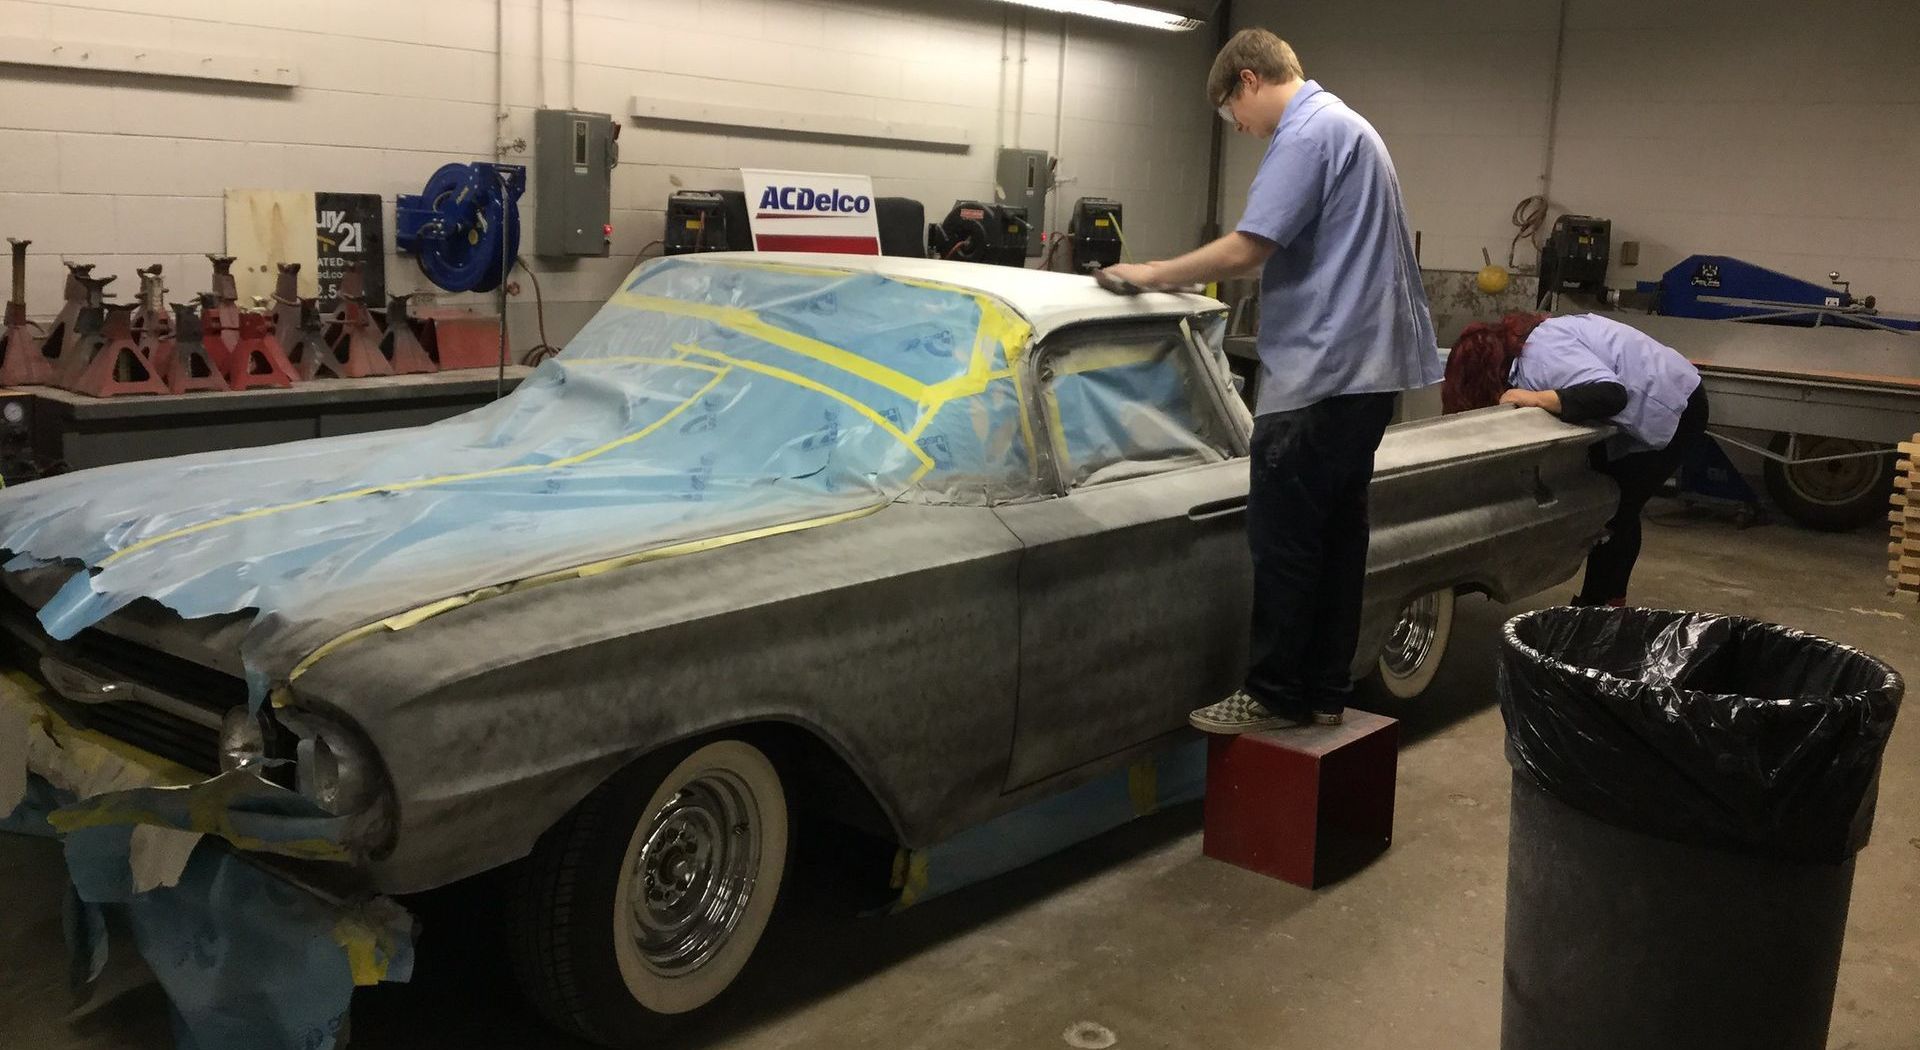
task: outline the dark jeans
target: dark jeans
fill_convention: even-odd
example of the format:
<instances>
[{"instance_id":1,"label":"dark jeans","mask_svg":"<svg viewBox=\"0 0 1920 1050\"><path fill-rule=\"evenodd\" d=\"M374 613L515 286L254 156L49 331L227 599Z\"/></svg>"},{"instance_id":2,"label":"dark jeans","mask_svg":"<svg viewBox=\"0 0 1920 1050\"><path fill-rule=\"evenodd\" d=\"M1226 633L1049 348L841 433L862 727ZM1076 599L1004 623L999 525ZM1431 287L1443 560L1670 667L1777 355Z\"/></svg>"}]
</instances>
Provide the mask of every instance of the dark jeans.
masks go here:
<instances>
[{"instance_id":1,"label":"dark jeans","mask_svg":"<svg viewBox=\"0 0 1920 1050\"><path fill-rule=\"evenodd\" d=\"M1574 598L1575 605L1599 605L1624 602L1630 577L1642 545L1641 513L1649 500L1678 468L1692 442L1702 440L1710 417L1705 388L1697 388L1689 400L1673 438L1664 448L1632 453L1608 461L1604 446L1595 446L1592 454L1595 468L1613 478L1620 488L1620 503L1608 526L1608 537L1590 552L1581 592Z\"/></svg>"},{"instance_id":2,"label":"dark jeans","mask_svg":"<svg viewBox=\"0 0 1920 1050\"><path fill-rule=\"evenodd\" d=\"M1247 527L1254 572L1254 601L1246 691L1277 715L1303 719L1315 711L1343 711L1352 689L1350 670L1357 644L1369 537L1368 494L1376 451L1393 413L1396 394L1337 396L1298 410L1258 416L1252 439Z\"/></svg>"}]
</instances>

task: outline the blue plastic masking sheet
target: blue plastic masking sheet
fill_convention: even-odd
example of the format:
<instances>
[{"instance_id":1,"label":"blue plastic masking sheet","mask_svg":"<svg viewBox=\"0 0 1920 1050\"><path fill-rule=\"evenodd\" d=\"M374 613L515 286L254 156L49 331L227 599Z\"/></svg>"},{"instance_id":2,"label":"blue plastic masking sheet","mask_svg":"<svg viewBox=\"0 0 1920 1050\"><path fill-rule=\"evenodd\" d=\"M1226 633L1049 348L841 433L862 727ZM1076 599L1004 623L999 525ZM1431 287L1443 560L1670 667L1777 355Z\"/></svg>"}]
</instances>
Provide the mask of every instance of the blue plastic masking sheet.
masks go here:
<instances>
[{"instance_id":1,"label":"blue plastic masking sheet","mask_svg":"<svg viewBox=\"0 0 1920 1050\"><path fill-rule=\"evenodd\" d=\"M0 493L0 547L12 554L9 570L60 563L81 567L39 614L51 635L66 639L140 597L152 598L188 618L257 610L242 653L256 706L310 654L351 630L444 598L642 552L839 519L903 498L983 504L1024 488L1033 438L1023 424L1014 367L1031 330L1009 307L976 292L841 270L711 258L643 263L568 347L501 401L430 426L108 467L52 478Z\"/></svg>"}]
</instances>

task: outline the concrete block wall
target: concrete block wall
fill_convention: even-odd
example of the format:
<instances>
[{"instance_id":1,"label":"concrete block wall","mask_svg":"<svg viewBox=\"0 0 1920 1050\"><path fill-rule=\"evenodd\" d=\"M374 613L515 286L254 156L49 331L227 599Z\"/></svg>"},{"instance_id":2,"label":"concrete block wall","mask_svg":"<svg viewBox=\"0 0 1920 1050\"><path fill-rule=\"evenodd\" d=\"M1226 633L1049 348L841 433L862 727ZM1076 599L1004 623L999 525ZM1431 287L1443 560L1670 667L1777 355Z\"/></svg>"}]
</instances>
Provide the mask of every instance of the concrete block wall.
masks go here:
<instances>
[{"instance_id":1,"label":"concrete block wall","mask_svg":"<svg viewBox=\"0 0 1920 1050\"><path fill-rule=\"evenodd\" d=\"M177 299L205 286L205 253L224 248L223 195L229 187L377 192L390 204L446 162L491 159L496 142L532 141L532 112L541 104L612 113L624 125L613 189L613 256L609 260L535 260L546 302L549 340L563 343L615 286L642 248L661 236L665 199L674 188L738 187L740 166L871 173L879 194L917 197L936 222L957 197L991 197L995 144L1058 150L1065 184L1056 196L1110 195L1126 202L1130 248L1140 257L1167 255L1193 246L1204 221L1208 112L1200 85L1211 51L1211 33L1168 34L970 0L504 0L504 119L496 121L496 4L481 0L0 0L0 35L283 57L300 70L295 89L0 65L0 236L32 237L28 296L33 314L49 315L58 308L64 258L96 262L130 296L136 267L163 262ZM628 115L634 94L820 115L894 119L967 128L972 148L961 154L636 124ZM517 350L535 342L530 281L509 314ZM393 290L431 290L409 258L387 259ZM508 148L507 162L531 162L531 153ZM522 216L537 223L530 192Z\"/></svg>"},{"instance_id":2,"label":"concrete block wall","mask_svg":"<svg viewBox=\"0 0 1920 1050\"><path fill-rule=\"evenodd\" d=\"M1920 4L1898 0L1822 5L1784 0L1755 0L1732 7L1647 0L1570 0L1550 195L1554 214L1573 212L1612 218L1616 242L1641 242L1639 265L1612 269L1615 287L1652 279L1689 253L1730 254L1816 281L1835 269L1888 308L1920 313L1920 81L1912 62L1920 47ZM1335 7L1238 0L1236 23L1268 26L1296 45L1307 71L1373 121L1394 154L1427 267L1478 268L1483 245L1504 262L1513 204L1541 188L1558 5L1547 0L1358 0ZM1230 146L1222 219L1235 220L1263 144L1244 139ZM1534 255L1522 244L1518 262L1531 263Z\"/></svg>"}]
</instances>

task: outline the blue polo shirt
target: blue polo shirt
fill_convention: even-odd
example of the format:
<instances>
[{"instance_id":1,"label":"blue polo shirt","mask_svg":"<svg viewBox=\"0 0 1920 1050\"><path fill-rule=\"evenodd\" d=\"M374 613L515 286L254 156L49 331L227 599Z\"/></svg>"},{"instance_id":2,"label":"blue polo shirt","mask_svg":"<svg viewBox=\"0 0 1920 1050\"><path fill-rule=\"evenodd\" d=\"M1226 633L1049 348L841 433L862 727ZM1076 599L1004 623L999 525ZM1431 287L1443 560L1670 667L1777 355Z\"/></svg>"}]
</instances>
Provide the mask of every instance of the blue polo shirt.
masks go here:
<instances>
[{"instance_id":1,"label":"blue polo shirt","mask_svg":"<svg viewBox=\"0 0 1920 1050\"><path fill-rule=\"evenodd\" d=\"M1591 382L1609 382L1623 385L1628 397L1626 408L1611 418L1621 432L1608 443L1610 456L1666 447L1672 440L1689 400L1702 381L1698 371L1683 355L1629 325L1595 314L1551 316L1532 331L1514 363L1510 379L1518 387L1535 391L1556 390Z\"/></svg>"},{"instance_id":2,"label":"blue polo shirt","mask_svg":"<svg viewBox=\"0 0 1920 1050\"><path fill-rule=\"evenodd\" d=\"M1334 396L1415 389L1441 381L1443 369L1397 177L1384 142L1367 121L1314 81L1307 81L1287 106L1250 189L1246 212L1236 229L1273 243L1277 249L1263 268L1257 346L1264 370L1256 414L1294 410Z\"/></svg>"}]
</instances>

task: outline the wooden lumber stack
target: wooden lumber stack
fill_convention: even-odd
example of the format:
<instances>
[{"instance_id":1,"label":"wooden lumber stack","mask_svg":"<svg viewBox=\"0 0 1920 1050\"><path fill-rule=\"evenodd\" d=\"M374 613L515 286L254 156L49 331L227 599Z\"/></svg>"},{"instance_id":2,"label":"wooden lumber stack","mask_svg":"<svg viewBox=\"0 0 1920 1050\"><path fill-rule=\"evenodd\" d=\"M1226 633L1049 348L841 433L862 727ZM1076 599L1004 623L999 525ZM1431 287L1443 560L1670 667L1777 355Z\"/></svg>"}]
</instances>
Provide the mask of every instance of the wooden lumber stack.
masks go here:
<instances>
[{"instance_id":1,"label":"wooden lumber stack","mask_svg":"<svg viewBox=\"0 0 1920 1050\"><path fill-rule=\"evenodd\" d=\"M1889 560L1889 581L1894 597L1920 602L1920 433L1912 441L1899 443L1894 486L1891 498Z\"/></svg>"}]
</instances>

